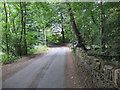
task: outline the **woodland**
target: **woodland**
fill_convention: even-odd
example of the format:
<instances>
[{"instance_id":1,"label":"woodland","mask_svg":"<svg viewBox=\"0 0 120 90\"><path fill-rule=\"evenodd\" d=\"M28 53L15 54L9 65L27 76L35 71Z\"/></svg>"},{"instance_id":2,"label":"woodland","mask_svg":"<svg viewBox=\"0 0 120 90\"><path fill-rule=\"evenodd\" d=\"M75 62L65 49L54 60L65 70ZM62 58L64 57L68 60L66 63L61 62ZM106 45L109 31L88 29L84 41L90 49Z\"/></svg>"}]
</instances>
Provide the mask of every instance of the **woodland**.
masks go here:
<instances>
[{"instance_id":1,"label":"woodland","mask_svg":"<svg viewBox=\"0 0 120 90\"><path fill-rule=\"evenodd\" d=\"M89 55L94 55L94 56L102 58L109 61L112 60L118 61L120 57L120 2L2 2L0 3L1 15L0 21L1 23L1 43L0 47L1 49L0 56L2 56L2 58L1 62L6 62L12 60L14 60L23 56L29 55L34 53L36 52L36 48L44 47L46 49L48 44L51 43L55 43L62 44L60 43L71 44L74 50L76 47L80 47L86 51Z\"/></svg>"}]
</instances>

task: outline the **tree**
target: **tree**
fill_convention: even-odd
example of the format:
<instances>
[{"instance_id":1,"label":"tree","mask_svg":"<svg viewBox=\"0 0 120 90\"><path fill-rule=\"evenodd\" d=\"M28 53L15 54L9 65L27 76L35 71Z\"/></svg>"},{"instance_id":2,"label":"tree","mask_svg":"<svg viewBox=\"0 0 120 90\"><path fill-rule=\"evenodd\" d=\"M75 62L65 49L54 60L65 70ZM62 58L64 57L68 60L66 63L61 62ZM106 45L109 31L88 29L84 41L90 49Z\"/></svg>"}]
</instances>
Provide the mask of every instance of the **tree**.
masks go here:
<instances>
[{"instance_id":1,"label":"tree","mask_svg":"<svg viewBox=\"0 0 120 90\"><path fill-rule=\"evenodd\" d=\"M105 48L105 37L104 32L105 34L105 29L104 24L105 26L105 14L103 6L103 2L101 0L100 5L100 24L101 28L100 31L101 39L100 44L102 48L103 51Z\"/></svg>"},{"instance_id":2,"label":"tree","mask_svg":"<svg viewBox=\"0 0 120 90\"><path fill-rule=\"evenodd\" d=\"M78 41L78 46L84 48L82 49L86 50L86 48L84 44L83 38L82 38L80 33L76 25L75 20L73 15L72 10L69 3L66 4L69 6L68 13L70 18L70 22L73 30L75 34Z\"/></svg>"},{"instance_id":3,"label":"tree","mask_svg":"<svg viewBox=\"0 0 120 90\"><path fill-rule=\"evenodd\" d=\"M9 46L8 33L8 15L6 6L6 2L4 2L4 6L5 16L5 37L6 43L5 41L6 45L6 51L9 58Z\"/></svg>"},{"instance_id":4,"label":"tree","mask_svg":"<svg viewBox=\"0 0 120 90\"><path fill-rule=\"evenodd\" d=\"M120 7L120 3L113 3L107 2L103 3L95 2L71 2L63 4L64 3L35 2L3 2L5 3L1 3L2 11L1 15L2 29L3 34L2 37L2 44L0 47L2 47L2 50L9 59L12 58L29 54L34 48L35 46L40 44L45 45L47 44L45 43L70 43L79 44L76 46L82 47L85 51L87 47L90 47L91 52L100 56L115 57L115 58L120 56L119 54L120 52L119 48L120 40L119 35L120 37L120 19L119 21L120 13L119 14Z\"/></svg>"}]
</instances>

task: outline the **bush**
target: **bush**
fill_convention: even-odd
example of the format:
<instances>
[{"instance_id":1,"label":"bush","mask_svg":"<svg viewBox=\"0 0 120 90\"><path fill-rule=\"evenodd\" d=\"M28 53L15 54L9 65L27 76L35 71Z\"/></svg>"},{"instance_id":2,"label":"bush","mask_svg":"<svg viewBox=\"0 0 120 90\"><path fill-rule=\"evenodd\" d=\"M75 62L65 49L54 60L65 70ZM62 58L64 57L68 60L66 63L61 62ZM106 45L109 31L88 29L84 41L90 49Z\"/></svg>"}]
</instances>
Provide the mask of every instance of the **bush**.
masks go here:
<instances>
[{"instance_id":1,"label":"bush","mask_svg":"<svg viewBox=\"0 0 120 90\"><path fill-rule=\"evenodd\" d=\"M7 57L9 56L5 53L4 53L0 55L1 59L0 57L0 62L2 62L2 64L10 63L15 60L20 58L20 56L12 57Z\"/></svg>"}]
</instances>

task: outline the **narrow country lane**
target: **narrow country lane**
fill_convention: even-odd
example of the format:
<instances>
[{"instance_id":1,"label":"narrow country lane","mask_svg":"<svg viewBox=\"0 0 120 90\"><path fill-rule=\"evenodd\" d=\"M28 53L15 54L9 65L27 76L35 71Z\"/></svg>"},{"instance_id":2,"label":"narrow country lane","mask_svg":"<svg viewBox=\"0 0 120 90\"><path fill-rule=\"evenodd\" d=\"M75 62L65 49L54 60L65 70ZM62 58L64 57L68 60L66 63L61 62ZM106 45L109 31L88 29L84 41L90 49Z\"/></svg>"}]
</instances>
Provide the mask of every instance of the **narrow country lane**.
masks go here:
<instances>
[{"instance_id":1,"label":"narrow country lane","mask_svg":"<svg viewBox=\"0 0 120 90\"><path fill-rule=\"evenodd\" d=\"M3 82L3 88L64 88L66 87L65 84L64 66L65 61L67 52L69 52L69 49L65 47L57 47L55 48L54 48L41 58L40 58L29 65L23 69L19 71L9 78Z\"/></svg>"},{"instance_id":2,"label":"narrow country lane","mask_svg":"<svg viewBox=\"0 0 120 90\"><path fill-rule=\"evenodd\" d=\"M37 1L29 0L1 0L2 2L0 5L1 27L0 31L1 31L0 39L1 43L0 48L0 67L1 74L0 76L1 80L0 89L5 90L11 88L18 89L35 89L46 88L51 89L60 88L64 89L75 88L116 88L120 89L120 0L91 0L89 3L89 0L35 0Z\"/></svg>"}]
</instances>

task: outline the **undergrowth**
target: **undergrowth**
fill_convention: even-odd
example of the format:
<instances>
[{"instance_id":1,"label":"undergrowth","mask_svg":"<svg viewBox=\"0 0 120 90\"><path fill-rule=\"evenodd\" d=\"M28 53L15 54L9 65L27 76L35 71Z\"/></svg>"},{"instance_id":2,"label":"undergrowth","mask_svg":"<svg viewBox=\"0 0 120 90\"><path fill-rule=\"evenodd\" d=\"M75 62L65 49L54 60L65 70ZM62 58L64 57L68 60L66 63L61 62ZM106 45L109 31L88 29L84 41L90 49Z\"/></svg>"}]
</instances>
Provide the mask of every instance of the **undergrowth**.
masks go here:
<instances>
[{"instance_id":1,"label":"undergrowth","mask_svg":"<svg viewBox=\"0 0 120 90\"><path fill-rule=\"evenodd\" d=\"M0 61L2 64L6 64L11 63L15 60L22 58L24 56L11 56L7 57L9 56L5 53L1 53L0 56ZM37 45L39 46L34 46L34 48L32 49L28 49L28 55L30 55L43 52L48 50L49 48L47 46L43 45Z\"/></svg>"}]
</instances>

